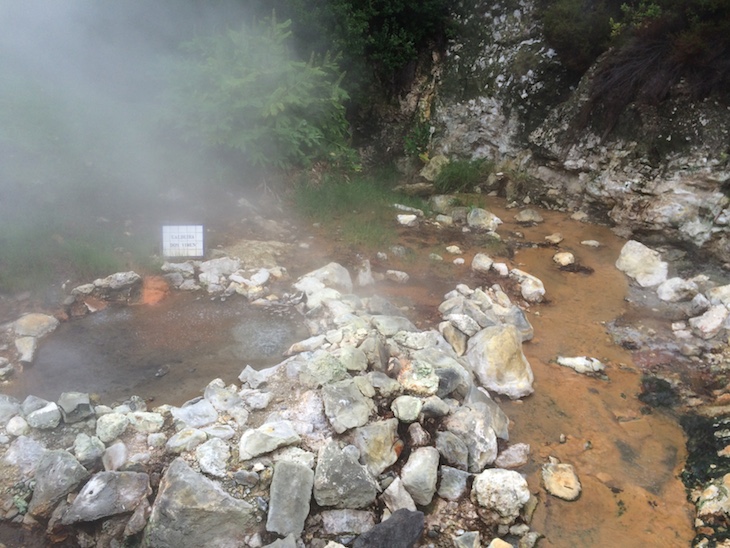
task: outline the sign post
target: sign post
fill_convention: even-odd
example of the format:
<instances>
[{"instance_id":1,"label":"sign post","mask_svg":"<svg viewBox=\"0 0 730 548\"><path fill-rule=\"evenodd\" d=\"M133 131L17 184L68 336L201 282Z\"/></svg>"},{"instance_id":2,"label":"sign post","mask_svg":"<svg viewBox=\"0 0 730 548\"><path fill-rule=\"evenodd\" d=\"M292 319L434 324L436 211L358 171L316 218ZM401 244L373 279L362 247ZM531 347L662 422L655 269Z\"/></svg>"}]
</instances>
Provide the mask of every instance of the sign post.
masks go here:
<instances>
[{"instance_id":1,"label":"sign post","mask_svg":"<svg viewBox=\"0 0 730 548\"><path fill-rule=\"evenodd\" d=\"M204 250L203 225L169 225L162 227L163 247L163 256L168 257L204 257Z\"/></svg>"}]
</instances>

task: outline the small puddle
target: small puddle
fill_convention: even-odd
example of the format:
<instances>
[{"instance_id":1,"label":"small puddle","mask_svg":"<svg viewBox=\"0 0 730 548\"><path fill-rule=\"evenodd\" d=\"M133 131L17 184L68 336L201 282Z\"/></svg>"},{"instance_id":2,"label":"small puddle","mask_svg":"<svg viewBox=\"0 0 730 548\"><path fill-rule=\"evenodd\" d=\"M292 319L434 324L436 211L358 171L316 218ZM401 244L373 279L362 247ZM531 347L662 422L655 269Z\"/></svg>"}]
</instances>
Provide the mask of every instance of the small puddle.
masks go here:
<instances>
[{"instance_id":1,"label":"small puddle","mask_svg":"<svg viewBox=\"0 0 730 548\"><path fill-rule=\"evenodd\" d=\"M63 323L55 332L44 339L34 363L28 366L9 387L12 394L22 399L29 393L55 402L64 391L82 391L98 394L103 402L122 401L134 394L147 400L160 399L162 403L178 405L201 394L202 389L214 378L221 377L227 384L234 381L246 365L259 369L277 364L291 344L309 335L296 311L285 309L273 309L251 306L243 299L213 300L199 294L175 293L158 304L119 307L111 306L83 318Z\"/></svg>"}]
</instances>

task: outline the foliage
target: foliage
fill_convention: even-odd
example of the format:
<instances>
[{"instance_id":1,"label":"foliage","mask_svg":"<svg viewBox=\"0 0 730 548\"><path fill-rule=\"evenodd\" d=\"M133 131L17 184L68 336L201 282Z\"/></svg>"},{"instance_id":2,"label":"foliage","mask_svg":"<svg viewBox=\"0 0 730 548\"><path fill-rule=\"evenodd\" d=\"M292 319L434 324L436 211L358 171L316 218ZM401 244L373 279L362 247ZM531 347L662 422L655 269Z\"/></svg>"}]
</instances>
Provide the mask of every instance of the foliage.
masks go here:
<instances>
[{"instance_id":1,"label":"foliage","mask_svg":"<svg viewBox=\"0 0 730 548\"><path fill-rule=\"evenodd\" d=\"M240 151L254 166L282 168L299 165L308 165L317 160L333 160L349 154L348 131L344 104L348 97L341 85L342 77L336 60L327 54L321 57L311 56L307 62L296 59L290 47L291 21L280 23L273 17L262 24L243 25L240 29L194 40L185 44L184 49L188 55L176 64L171 74L172 90L166 119L186 138L211 146Z\"/></svg>"},{"instance_id":2,"label":"foliage","mask_svg":"<svg viewBox=\"0 0 730 548\"><path fill-rule=\"evenodd\" d=\"M404 137L404 151L407 156L414 157L419 157L426 160L428 156L428 148L431 137L431 126L428 120L423 120L418 118Z\"/></svg>"},{"instance_id":3,"label":"foliage","mask_svg":"<svg viewBox=\"0 0 730 548\"><path fill-rule=\"evenodd\" d=\"M474 160L453 160L444 166L434 182L437 191L444 194L451 193L468 191L472 190L475 186L484 181L494 168L494 162L484 159L478 159Z\"/></svg>"}]
</instances>

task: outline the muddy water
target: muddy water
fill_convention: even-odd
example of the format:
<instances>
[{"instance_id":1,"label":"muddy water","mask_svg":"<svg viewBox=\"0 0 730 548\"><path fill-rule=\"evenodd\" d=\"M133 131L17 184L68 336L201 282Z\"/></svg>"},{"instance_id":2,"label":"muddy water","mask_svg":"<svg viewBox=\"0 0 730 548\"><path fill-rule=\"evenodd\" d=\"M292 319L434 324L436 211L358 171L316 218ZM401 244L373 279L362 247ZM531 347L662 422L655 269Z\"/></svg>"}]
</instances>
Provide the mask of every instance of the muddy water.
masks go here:
<instances>
[{"instance_id":1,"label":"muddy water","mask_svg":"<svg viewBox=\"0 0 730 548\"><path fill-rule=\"evenodd\" d=\"M242 299L212 300L206 296L178 293L157 304L104 309L81 319L62 324L56 332L44 339L34 363L26 367L16 382L9 386L9 392L21 398L31 394L55 401L62 392L82 390L97 394L104 403L125 400L134 394L147 400L178 405L199 395L208 382L219 377L227 383L234 382L246 364L258 368L275 365L281 361L282 355L291 344L309 336L299 317L286 310L272 310L251 306Z\"/></svg>"},{"instance_id":2,"label":"muddy water","mask_svg":"<svg viewBox=\"0 0 730 548\"><path fill-rule=\"evenodd\" d=\"M613 546L637 547L656 546L689 546L694 535L692 526L694 510L687 502L684 487L678 477L686 456L684 435L678 424L669 417L648 410L636 397L640 389L641 371L634 364L630 353L612 342L603 325L626 312L627 279L613 266L624 243L607 228L578 222L559 212L541 211L546 222L530 228L511 222L517 210L506 210L497 199L488 208L506 222L497 231L515 252L512 257L491 253L493 257L538 276L545 284L548 302L530 307L526 314L536 330L534 339L523 347L535 373L535 393L521 401L500 401L511 420L510 441L530 443L533 459L525 469L532 492L540 499L531 527L545 535L540 547ZM454 259L443 251L446 245L458 244L464 252L465 266L406 261L401 265L412 277L414 288L389 288L394 301L411 308L421 327L435 326L439 318L424 316L423 311L436 309L444 293L460 280L472 287L498 282L508 286L504 280L477 278L467 268L475 253L486 250L470 246L470 239L455 231L429 233L430 248L438 248L447 261ZM551 455L575 467L584 489L578 501L566 502L546 494L541 484L540 467ZM608 380L586 377L553 362L557 356L593 356L605 362ZM564 272L551 260L557 249L543 246L545 236L558 231L566 238L558 248L575 253L578 263L594 271ZM598 240L602 246L595 248L580 245L583 240Z\"/></svg>"}]
</instances>

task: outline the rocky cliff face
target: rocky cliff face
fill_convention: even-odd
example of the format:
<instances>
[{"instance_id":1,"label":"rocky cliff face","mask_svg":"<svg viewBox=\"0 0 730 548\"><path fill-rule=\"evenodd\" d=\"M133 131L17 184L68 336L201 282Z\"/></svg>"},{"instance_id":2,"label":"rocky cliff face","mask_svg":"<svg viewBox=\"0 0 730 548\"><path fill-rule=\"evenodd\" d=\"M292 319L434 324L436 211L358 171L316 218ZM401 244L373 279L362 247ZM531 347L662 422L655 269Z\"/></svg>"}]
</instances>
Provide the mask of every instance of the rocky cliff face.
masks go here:
<instances>
[{"instance_id":1,"label":"rocky cliff face","mask_svg":"<svg viewBox=\"0 0 730 548\"><path fill-rule=\"evenodd\" d=\"M730 108L713 97L700 102L691 101L681 84L672 90L670 99L656 108L632 104L621 116L613 131L606 136L589 118L586 124L577 123L583 106L586 102L594 71L590 69L579 83L572 82L555 53L545 42L532 0L506 1L489 5L478 0L462 1L457 9L458 39L450 44L443 62L435 112L435 149L448 156L491 159L520 183L511 187L511 198L525 198L555 207L586 210L615 225L617 231L626 237L656 234L669 242L694 246L730 263L730 175L729 148Z\"/></svg>"}]
</instances>

